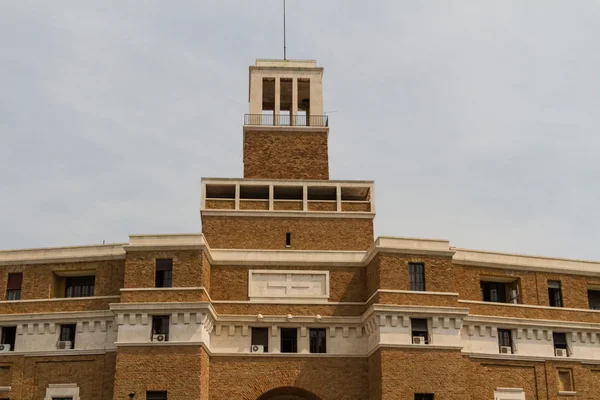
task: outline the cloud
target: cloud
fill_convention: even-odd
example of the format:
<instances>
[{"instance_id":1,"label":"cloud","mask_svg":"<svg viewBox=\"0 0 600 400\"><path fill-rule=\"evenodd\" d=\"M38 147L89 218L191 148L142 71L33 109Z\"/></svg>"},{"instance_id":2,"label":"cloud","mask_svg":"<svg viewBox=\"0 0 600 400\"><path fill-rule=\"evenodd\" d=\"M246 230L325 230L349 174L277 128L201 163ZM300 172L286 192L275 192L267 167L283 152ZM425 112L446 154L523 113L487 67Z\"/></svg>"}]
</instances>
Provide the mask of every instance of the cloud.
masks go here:
<instances>
[{"instance_id":1,"label":"cloud","mask_svg":"<svg viewBox=\"0 0 600 400\"><path fill-rule=\"evenodd\" d=\"M288 57L317 59L324 68L325 109L331 112L330 157L332 179L375 179L377 209L376 234L446 238L463 247L580 258L599 259L600 219L599 148L600 54L594 51L600 8L597 2L478 2L466 1L422 2L288 1ZM125 241L129 233L199 232L200 177L242 176L242 118L247 109L247 66L257 58L278 58L282 56L281 10L279 1L231 2L143 2L67 2L60 8L47 3L1 2L0 9L4 22L0 27L1 64L0 91L0 248L13 248Z\"/></svg>"}]
</instances>

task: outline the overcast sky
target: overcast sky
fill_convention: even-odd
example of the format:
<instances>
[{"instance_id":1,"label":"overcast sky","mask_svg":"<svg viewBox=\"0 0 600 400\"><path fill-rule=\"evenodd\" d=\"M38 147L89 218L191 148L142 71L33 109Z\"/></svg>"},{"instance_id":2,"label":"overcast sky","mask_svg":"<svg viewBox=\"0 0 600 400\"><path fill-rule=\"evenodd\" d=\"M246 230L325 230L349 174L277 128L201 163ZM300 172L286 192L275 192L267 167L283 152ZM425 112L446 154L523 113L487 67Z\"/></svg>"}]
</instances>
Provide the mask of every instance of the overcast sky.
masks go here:
<instances>
[{"instance_id":1,"label":"overcast sky","mask_svg":"<svg viewBox=\"0 0 600 400\"><path fill-rule=\"evenodd\" d=\"M287 0L288 58L315 59L324 67L324 108L330 112L330 171L332 179L373 179L376 187L376 234L447 239L456 247L600 260L600 3L596 1L357 1ZM199 232L200 177L242 177L242 115L248 111L248 67L257 58L282 58L282 9L280 0L230 1L4 1L0 5L0 249L126 242L129 234Z\"/></svg>"}]
</instances>

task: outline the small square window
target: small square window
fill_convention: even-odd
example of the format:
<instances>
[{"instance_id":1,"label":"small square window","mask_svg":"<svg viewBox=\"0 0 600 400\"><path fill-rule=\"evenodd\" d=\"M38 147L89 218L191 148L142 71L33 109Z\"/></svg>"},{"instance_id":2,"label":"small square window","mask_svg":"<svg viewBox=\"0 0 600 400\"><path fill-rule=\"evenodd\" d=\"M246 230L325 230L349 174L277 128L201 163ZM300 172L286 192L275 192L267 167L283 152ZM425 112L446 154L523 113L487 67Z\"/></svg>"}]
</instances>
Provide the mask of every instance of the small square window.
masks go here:
<instances>
[{"instance_id":1,"label":"small square window","mask_svg":"<svg viewBox=\"0 0 600 400\"><path fill-rule=\"evenodd\" d=\"M310 353L326 353L326 328L309 328L310 349Z\"/></svg>"},{"instance_id":2,"label":"small square window","mask_svg":"<svg viewBox=\"0 0 600 400\"><path fill-rule=\"evenodd\" d=\"M429 344L428 324L427 319L419 319L411 318L411 322L412 342L414 344Z\"/></svg>"},{"instance_id":3,"label":"small square window","mask_svg":"<svg viewBox=\"0 0 600 400\"><path fill-rule=\"evenodd\" d=\"M567 344L566 333L560 332L553 332L553 343L555 351L555 355L558 356L568 356L568 348Z\"/></svg>"},{"instance_id":4,"label":"small square window","mask_svg":"<svg viewBox=\"0 0 600 400\"><path fill-rule=\"evenodd\" d=\"M251 330L251 345L253 349L255 345L256 346L263 346L263 352L266 353L269 351L268 346L269 337L268 332L268 328L262 328L253 327ZM258 352L259 348L255 351L251 349L254 352Z\"/></svg>"},{"instance_id":5,"label":"small square window","mask_svg":"<svg viewBox=\"0 0 600 400\"><path fill-rule=\"evenodd\" d=\"M571 369L558 369L558 384L560 392L574 392L574 387L573 378Z\"/></svg>"},{"instance_id":6,"label":"small square window","mask_svg":"<svg viewBox=\"0 0 600 400\"><path fill-rule=\"evenodd\" d=\"M513 347L512 334L511 330L507 329L498 329L498 336L499 352L502 354L513 354Z\"/></svg>"},{"instance_id":7,"label":"small square window","mask_svg":"<svg viewBox=\"0 0 600 400\"><path fill-rule=\"evenodd\" d=\"M6 346L10 346L10 350L8 351L14 351L15 347L16 337L16 326L6 326L1 328L2 332L1 339L1 343L2 347L1 350L6 351Z\"/></svg>"},{"instance_id":8,"label":"small square window","mask_svg":"<svg viewBox=\"0 0 600 400\"><path fill-rule=\"evenodd\" d=\"M167 400L167 391L147 391L146 394L146 400Z\"/></svg>"},{"instance_id":9,"label":"small square window","mask_svg":"<svg viewBox=\"0 0 600 400\"><path fill-rule=\"evenodd\" d=\"M64 324L60 326L60 333L58 345L58 349L75 349L76 324Z\"/></svg>"}]
</instances>

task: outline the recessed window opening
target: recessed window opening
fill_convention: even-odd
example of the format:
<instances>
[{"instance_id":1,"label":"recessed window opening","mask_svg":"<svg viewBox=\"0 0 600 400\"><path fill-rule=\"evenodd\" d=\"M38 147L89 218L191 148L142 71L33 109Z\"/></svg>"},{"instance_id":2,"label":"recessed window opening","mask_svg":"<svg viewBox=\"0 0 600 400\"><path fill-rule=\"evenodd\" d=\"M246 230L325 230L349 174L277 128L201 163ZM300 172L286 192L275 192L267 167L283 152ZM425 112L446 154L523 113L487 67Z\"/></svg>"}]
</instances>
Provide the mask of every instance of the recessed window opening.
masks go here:
<instances>
[{"instance_id":1,"label":"recessed window opening","mask_svg":"<svg viewBox=\"0 0 600 400\"><path fill-rule=\"evenodd\" d=\"M266 111L273 111L275 107L275 78L263 78L262 97L263 101L262 104L262 108L263 112Z\"/></svg>"},{"instance_id":2,"label":"recessed window opening","mask_svg":"<svg viewBox=\"0 0 600 400\"><path fill-rule=\"evenodd\" d=\"M16 337L16 326L6 326L1 328L2 330L1 343L3 348L0 351L14 351L15 347Z\"/></svg>"},{"instance_id":3,"label":"recessed window opening","mask_svg":"<svg viewBox=\"0 0 600 400\"><path fill-rule=\"evenodd\" d=\"M274 200L296 200L303 201L303 186L274 186Z\"/></svg>"},{"instance_id":4,"label":"recessed window opening","mask_svg":"<svg viewBox=\"0 0 600 400\"><path fill-rule=\"evenodd\" d=\"M490 302L509 303L519 303L520 294L519 285L519 279L509 281L491 280L495 278L490 278L490 280L480 280L480 289L482 301Z\"/></svg>"},{"instance_id":5,"label":"recessed window opening","mask_svg":"<svg viewBox=\"0 0 600 400\"><path fill-rule=\"evenodd\" d=\"M411 318L411 324L412 340L413 344L429 344L428 324L427 319L417 319Z\"/></svg>"},{"instance_id":6,"label":"recessed window opening","mask_svg":"<svg viewBox=\"0 0 600 400\"><path fill-rule=\"evenodd\" d=\"M415 393L414 398L414 400L434 400L434 394L427 394L419 393Z\"/></svg>"},{"instance_id":7,"label":"recessed window opening","mask_svg":"<svg viewBox=\"0 0 600 400\"><path fill-rule=\"evenodd\" d=\"M62 324L60 327L59 341L58 346L59 349L74 349L75 347L76 324Z\"/></svg>"},{"instance_id":8,"label":"recessed window opening","mask_svg":"<svg viewBox=\"0 0 600 400\"><path fill-rule=\"evenodd\" d=\"M162 315L163 316L152 316L152 335L151 340L161 342L168 341L169 335L169 327L170 317Z\"/></svg>"},{"instance_id":9,"label":"recessed window opening","mask_svg":"<svg viewBox=\"0 0 600 400\"><path fill-rule=\"evenodd\" d=\"M297 125L301 125L306 126L311 125L309 120L310 116L310 79L299 78L297 83L298 87L297 105L299 116L301 111L304 116L304 122L299 117Z\"/></svg>"},{"instance_id":10,"label":"recessed window opening","mask_svg":"<svg viewBox=\"0 0 600 400\"><path fill-rule=\"evenodd\" d=\"M269 200L269 188L270 187L266 186L244 185L240 185L240 198L243 199Z\"/></svg>"},{"instance_id":11,"label":"recessed window opening","mask_svg":"<svg viewBox=\"0 0 600 400\"><path fill-rule=\"evenodd\" d=\"M258 328L254 327L250 329L252 335L251 340L252 352L260 352L260 347L254 350L255 346L262 346L262 350L265 354L269 351L268 346L268 341L269 337L268 332L268 328Z\"/></svg>"},{"instance_id":12,"label":"recessed window opening","mask_svg":"<svg viewBox=\"0 0 600 400\"><path fill-rule=\"evenodd\" d=\"M370 201L370 192L368 187L341 187L341 201Z\"/></svg>"},{"instance_id":13,"label":"recessed window opening","mask_svg":"<svg viewBox=\"0 0 600 400\"><path fill-rule=\"evenodd\" d=\"M155 287L160 288L167 288L172 287L172 273L173 259L156 259L155 270Z\"/></svg>"},{"instance_id":14,"label":"recessed window opening","mask_svg":"<svg viewBox=\"0 0 600 400\"><path fill-rule=\"evenodd\" d=\"M167 391L147 391L146 394L146 400L167 400Z\"/></svg>"},{"instance_id":15,"label":"recessed window opening","mask_svg":"<svg viewBox=\"0 0 600 400\"><path fill-rule=\"evenodd\" d=\"M410 290L415 291L425 291L425 278L424 263L409 263L409 280Z\"/></svg>"},{"instance_id":16,"label":"recessed window opening","mask_svg":"<svg viewBox=\"0 0 600 400\"><path fill-rule=\"evenodd\" d=\"M21 296L22 276L24 275L21 273L9 273L7 283L6 300L20 300Z\"/></svg>"},{"instance_id":17,"label":"recessed window opening","mask_svg":"<svg viewBox=\"0 0 600 400\"><path fill-rule=\"evenodd\" d=\"M286 247L291 247L291 232L286 232Z\"/></svg>"},{"instance_id":18,"label":"recessed window opening","mask_svg":"<svg viewBox=\"0 0 600 400\"><path fill-rule=\"evenodd\" d=\"M206 185L206 198L223 199L235 199L235 185L214 185Z\"/></svg>"},{"instance_id":19,"label":"recessed window opening","mask_svg":"<svg viewBox=\"0 0 600 400\"><path fill-rule=\"evenodd\" d=\"M281 328L281 353L297 353L297 328Z\"/></svg>"},{"instance_id":20,"label":"recessed window opening","mask_svg":"<svg viewBox=\"0 0 600 400\"><path fill-rule=\"evenodd\" d=\"M549 305L553 307L563 307L562 295L561 286L561 282L556 280L548 280L548 289Z\"/></svg>"},{"instance_id":21,"label":"recessed window opening","mask_svg":"<svg viewBox=\"0 0 600 400\"><path fill-rule=\"evenodd\" d=\"M312 200L323 201L336 201L337 199L336 187L332 186L316 186L312 187L308 187L307 198L310 202Z\"/></svg>"},{"instance_id":22,"label":"recessed window opening","mask_svg":"<svg viewBox=\"0 0 600 400\"><path fill-rule=\"evenodd\" d=\"M558 376L559 390L561 392L570 392L574 391L574 386L572 373L572 369L557 369Z\"/></svg>"},{"instance_id":23,"label":"recessed window opening","mask_svg":"<svg viewBox=\"0 0 600 400\"><path fill-rule=\"evenodd\" d=\"M310 349L310 353L326 353L326 328L309 328Z\"/></svg>"},{"instance_id":24,"label":"recessed window opening","mask_svg":"<svg viewBox=\"0 0 600 400\"><path fill-rule=\"evenodd\" d=\"M66 277L65 286L65 298L82 297L89 297L94 296L95 284L95 276L82 276L78 277Z\"/></svg>"},{"instance_id":25,"label":"recessed window opening","mask_svg":"<svg viewBox=\"0 0 600 400\"><path fill-rule=\"evenodd\" d=\"M555 351L555 355L560 356L560 355L569 356L569 353L567 344L566 333L560 332L553 332L553 342ZM561 352L561 351L561 350L565 352Z\"/></svg>"},{"instance_id":26,"label":"recessed window opening","mask_svg":"<svg viewBox=\"0 0 600 400\"><path fill-rule=\"evenodd\" d=\"M498 336L499 352L502 354L513 354L513 346L512 335L511 330L507 329L498 329Z\"/></svg>"},{"instance_id":27,"label":"recessed window opening","mask_svg":"<svg viewBox=\"0 0 600 400\"><path fill-rule=\"evenodd\" d=\"M600 310L600 290L590 290L592 289L588 290L588 296L589 308L593 310Z\"/></svg>"}]
</instances>

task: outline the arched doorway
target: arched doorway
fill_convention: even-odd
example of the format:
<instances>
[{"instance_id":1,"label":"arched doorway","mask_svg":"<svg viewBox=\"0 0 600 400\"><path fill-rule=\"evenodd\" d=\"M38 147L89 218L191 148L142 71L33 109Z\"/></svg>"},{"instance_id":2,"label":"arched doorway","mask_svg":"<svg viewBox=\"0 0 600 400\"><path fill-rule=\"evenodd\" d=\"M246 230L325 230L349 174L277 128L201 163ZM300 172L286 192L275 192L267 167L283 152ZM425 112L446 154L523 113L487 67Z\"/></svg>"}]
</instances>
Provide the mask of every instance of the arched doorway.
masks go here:
<instances>
[{"instance_id":1,"label":"arched doorway","mask_svg":"<svg viewBox=\"0 0 600 400\"><path fill-rule=\"evenodd\" d=\"M260 396L257 400L320 400L318 396L317 396L312 393L302 389L293 387L282 387L280 388L274 389L267 392Z\"/></svg>"}]
</instances>

